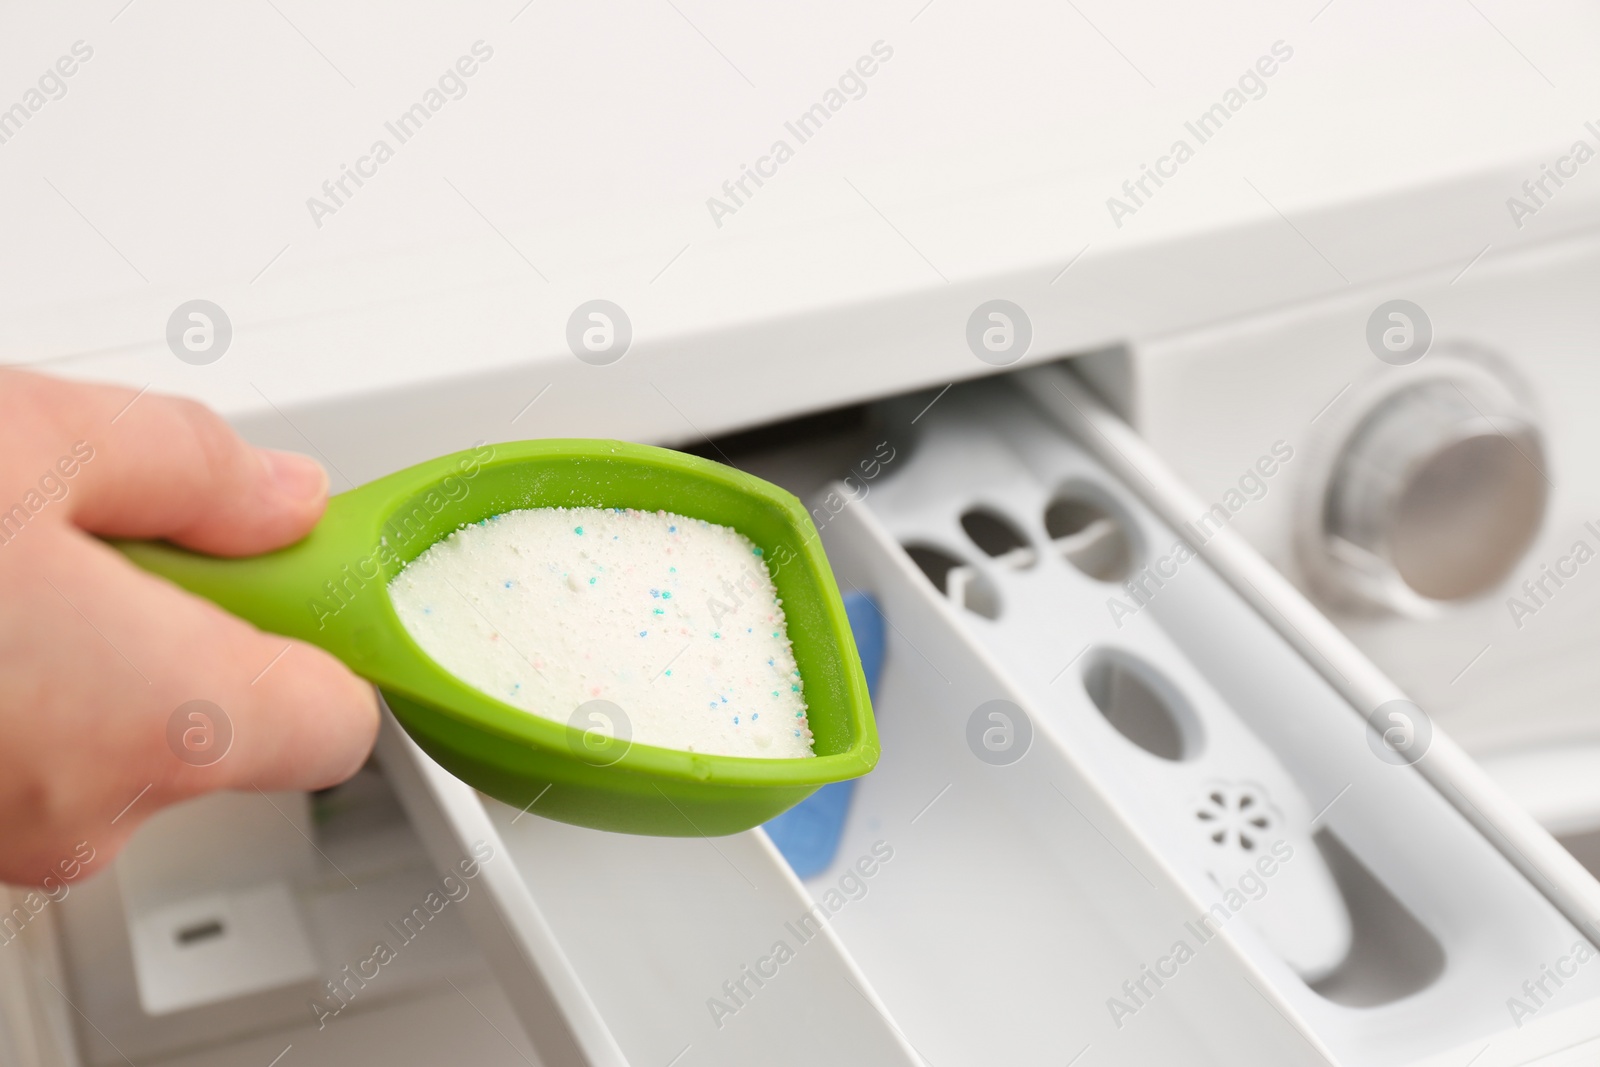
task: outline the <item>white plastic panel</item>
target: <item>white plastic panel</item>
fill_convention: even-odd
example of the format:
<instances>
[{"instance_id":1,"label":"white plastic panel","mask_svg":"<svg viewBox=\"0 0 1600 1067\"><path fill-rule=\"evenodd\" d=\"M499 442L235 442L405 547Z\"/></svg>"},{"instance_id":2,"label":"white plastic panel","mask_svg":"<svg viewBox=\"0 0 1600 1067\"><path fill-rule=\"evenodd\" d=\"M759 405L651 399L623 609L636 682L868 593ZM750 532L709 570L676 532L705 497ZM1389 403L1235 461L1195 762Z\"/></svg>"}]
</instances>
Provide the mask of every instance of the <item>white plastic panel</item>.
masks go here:
<instances>
[{"instance_id":1,"label":"white plastic panel","mask_svg":"<svg viewBox=\"0 0 1600 1067\"><path fill-rule=\"evenodd\" d=\"M1180 886L1169 865L1091 783L1089 768L1032 714L1035 732L1028 754L1010 766L989 765L968 748L969 713L996 697L1033 706L989 652L963 634L949 604L919 575L866 505L848 508L828 526L829 555L844 583L867 589L879 600L891 625L886 665L875 706L885 755L877 771L861 783L839 855L845 864L881 835L893 841L898 868L840 920L840 933L915 1046L933 1063L1060 1064L1079 1056L1094 1064L1321 1064L1332 1060L1264 995L1269 980L1224 938L1201 942L1185 925L1203 910ZM1117 1028L1106 1002L1172 950L1178 939L1187 939L1195 955L1161 988ZM837 869L816 879L822 885L839 876ZM1073 655L1062 647L1056 669Z\"/></svg>"}]
</instances>

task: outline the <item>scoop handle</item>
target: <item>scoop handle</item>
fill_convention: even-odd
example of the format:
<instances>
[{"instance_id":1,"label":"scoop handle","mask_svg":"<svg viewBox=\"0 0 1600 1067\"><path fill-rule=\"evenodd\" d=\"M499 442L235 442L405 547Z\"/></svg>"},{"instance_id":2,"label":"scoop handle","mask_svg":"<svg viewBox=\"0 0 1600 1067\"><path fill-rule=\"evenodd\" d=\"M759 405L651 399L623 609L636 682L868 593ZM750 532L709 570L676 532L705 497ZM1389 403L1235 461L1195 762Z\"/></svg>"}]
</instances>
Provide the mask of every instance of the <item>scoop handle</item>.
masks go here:
<instances>
[{"instance_id":1,"label":"scoop handle","mask_svg":"<svg viewBox=\"0 0 1600 1067\"><path fill-rule=\"evenodd\" d=\"M136 565L212 602L264 630L308 641L338 656L359 673L378 681L378 631L388 627L385 586L388 574L376 525L368 519L358 491L333 497L315 529L299 542L255 557L221 559L157 541L116 541L111 543Z\"/></svg>"}]
</instances>

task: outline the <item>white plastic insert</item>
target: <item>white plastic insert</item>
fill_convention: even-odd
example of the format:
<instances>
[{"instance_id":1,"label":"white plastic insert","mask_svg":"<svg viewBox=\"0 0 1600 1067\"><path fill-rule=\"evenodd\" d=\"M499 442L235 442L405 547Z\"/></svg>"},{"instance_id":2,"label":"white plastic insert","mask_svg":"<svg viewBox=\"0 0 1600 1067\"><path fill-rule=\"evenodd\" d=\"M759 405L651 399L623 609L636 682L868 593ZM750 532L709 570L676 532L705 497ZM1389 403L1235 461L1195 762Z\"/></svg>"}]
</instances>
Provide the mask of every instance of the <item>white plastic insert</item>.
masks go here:
<instances>
[{"instance_id":1,"label":"white plastic insert","mask_svg":"<svg viewBox=\"0 0 1600 1067\"><path fill-rule=\"evenodd\" d=\"M946 866L927 861L916 888L870 900L841 920L842 937L913 1042L933 1061L1064 1062L1091 1046L1097 1063L1430 1062L1457 1050L1559 1048L1533 1035L1560 1013L1578 1033L1600 1037L1600 968L1580 968L1558 988L1543 975L1589 940L1413 768L1377 758L1360 715L1167 526L1014 387L992 382L949 392L895 445L904 457L865 500L832 519L823 534L843 586L873 592L890 622L889 663L876 705L885 758L858 794L842 853L858 851L870 825L926 803L913 832ZM908 544L959 558L999 608L987 613L929 579L903 550ZM961 519L980 506L1023 534L1038 563L1023 570L986 551ZM994 996L939 976L981 972L1006 976ZM1523 1015L1510 1010L1525 981L1544 982L1545 994ZM984 732L1021 749L1014 759L996 759ZM1231 1046L1229 1029L1252 1028L1249 1047ZM1293 1026L1286 1040L1255 1009ZM918 924L950 933L914 942ZM951 900L947 884L961 884L970 899Z\"/></svg>"}]
</instances>

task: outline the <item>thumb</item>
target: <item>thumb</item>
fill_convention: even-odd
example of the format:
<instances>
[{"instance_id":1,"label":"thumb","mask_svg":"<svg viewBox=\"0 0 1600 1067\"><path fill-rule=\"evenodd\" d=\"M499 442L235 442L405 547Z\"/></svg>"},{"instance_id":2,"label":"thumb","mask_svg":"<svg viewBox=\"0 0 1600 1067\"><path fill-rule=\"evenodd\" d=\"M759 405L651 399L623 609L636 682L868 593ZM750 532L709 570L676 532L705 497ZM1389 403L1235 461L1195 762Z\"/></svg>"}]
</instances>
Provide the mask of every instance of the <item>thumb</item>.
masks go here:
<instances>
[{"instance_id":1,"label":"thumb","mask_svg":"<svg viewBox=\"0 0 1600 1067\"><path fill-rule=\"evenodd\" d=\"M65 475L71 490L63 512L85 531L105 536L167 539L206 553L230 556L249 555L277 548L302 538L319 519L327 503L328 479L321 466L309 457L251 447L215 413L193 401L108 386L71 383L13 371L0 378L0 387L29 394L18 409L47 424L51 433L20 436L54 443L61 456L35 456L36 461Z\"/></svg>"}]
</instances>

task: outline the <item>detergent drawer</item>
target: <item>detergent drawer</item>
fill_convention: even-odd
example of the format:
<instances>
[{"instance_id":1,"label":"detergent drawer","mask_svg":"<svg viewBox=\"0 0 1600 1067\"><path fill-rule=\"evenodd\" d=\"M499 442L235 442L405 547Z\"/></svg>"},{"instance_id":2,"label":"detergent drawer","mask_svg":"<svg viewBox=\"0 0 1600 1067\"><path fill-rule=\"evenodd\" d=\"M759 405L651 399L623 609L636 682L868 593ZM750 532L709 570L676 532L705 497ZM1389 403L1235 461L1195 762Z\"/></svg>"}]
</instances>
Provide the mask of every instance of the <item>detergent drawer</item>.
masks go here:
<instances>
[{"instance_id":1,"label":"detergent drawer","mask_svg":"<svg viewBox=\"0 0 1600 1067\"><path fill-rule=\"evenodd\" d=\"M724 458L805 493L865 647L882 642L874 702L884 753L873 775L810 801L808 837L782 825L722 839L637 840L561 826L482 798L439 770L399 732L387 728L379 755L438 864L486 841L496 850L469 922L532 1044L546 1063L961 1063L1058 1064L1517 1063L1600 1038L1600 976L1586 924L1599 914L1596 883L1231 531L1194 524L1205 512L1074 375L1053 368L884 402L839 428L814 424L709 445Z\"/></svg>"}]
</instances>

